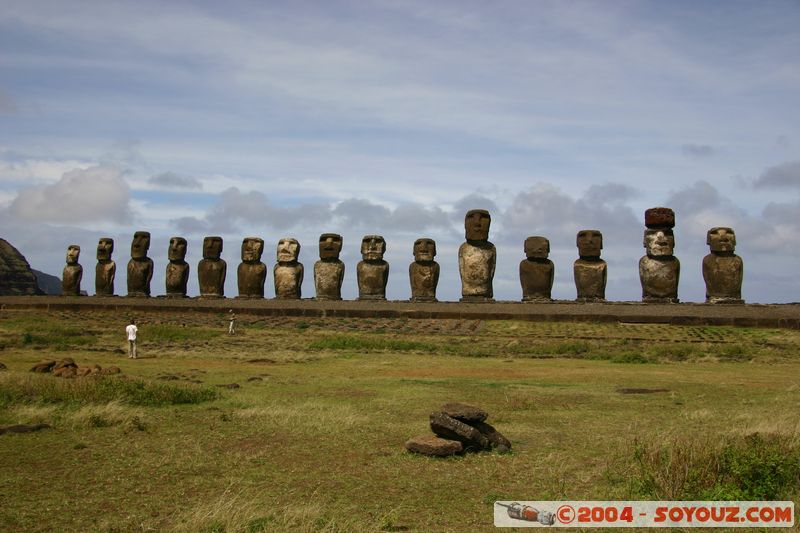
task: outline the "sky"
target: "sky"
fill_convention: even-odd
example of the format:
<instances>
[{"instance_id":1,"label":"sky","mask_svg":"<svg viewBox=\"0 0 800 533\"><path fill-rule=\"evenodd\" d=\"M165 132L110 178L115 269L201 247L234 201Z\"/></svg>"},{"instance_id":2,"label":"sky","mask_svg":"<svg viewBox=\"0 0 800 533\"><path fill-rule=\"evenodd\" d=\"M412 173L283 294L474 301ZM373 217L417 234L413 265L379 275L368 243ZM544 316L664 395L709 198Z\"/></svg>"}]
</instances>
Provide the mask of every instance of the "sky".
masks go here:
<instances>
[{"instance_id":1,"label":"sky","mask_svg":"<svg viewBox=\"0 0 800 533\"><path fill-rule=\"evenodd\" d=\"M745 272L742 297L753 303L800 302L800 1L470 1L376 0L283 2L35 1L0 0L0 235L17 247L34 268L60 277L68 244L82 246L83 288L93 294L96 243L100 236L116 239L117 294L125 294L125 270L134 231L152 232L153 295L163 294L168 240L176 234L189 240L190 294L198 294L196 271L205 235L221 235L229 271L225 294L237 295L235 272L243 236L259 236L267 242L263 260L271 269L280 237L297 237L306 271L302 295L312 297L318 236L327 231L344 235L345 299L358 296L355 273L364 234L384 235L390 267L387 298L409 299L408 267L415 238L435 238L440 266L439 300L460 298L457 251L464 239L463 216L471 208L489 209L492 217L490 240L497 246L496 299L521 299L518 271L526 236L549 237L555 270L554 299L574 299L575 233L584 228L603 232L609 300L636 301L642 298L638 272L646 208L665 205L676 212L676 256L681 261L680 300L701 303L706 295L701 270L708 228L733 226ZM265 295L275 296L270 275Z\"/></svg>"}]
</instances>

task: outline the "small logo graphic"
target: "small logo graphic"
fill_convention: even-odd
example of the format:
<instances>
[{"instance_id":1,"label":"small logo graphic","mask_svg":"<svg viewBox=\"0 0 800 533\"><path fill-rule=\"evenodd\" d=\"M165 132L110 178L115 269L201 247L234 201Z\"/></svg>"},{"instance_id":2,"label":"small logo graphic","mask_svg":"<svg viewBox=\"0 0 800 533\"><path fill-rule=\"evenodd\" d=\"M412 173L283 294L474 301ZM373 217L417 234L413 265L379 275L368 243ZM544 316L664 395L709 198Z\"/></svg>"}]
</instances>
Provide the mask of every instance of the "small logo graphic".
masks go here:
<instances>
[{"instance_id":1,"label":"small logo graphic","mask_svg":"<svg viewBox=\"0 0 800 533\"><path fill-rule=\"evenodd\" d=\"M517 502L507 505L496 501L496 505L506 508L508 516L512 519L530 522L537 522L540 524L550 526L555 523L555 516L552 512L546 511L541 511L533 507L521 504Z\"/></svg>"},{"instance_id":2,"label":"small logo graphic","mask_svg":"<svg viewBox=\"0 0 800 533\"><path fill-rule=\"evenodd\" d=\"M556 515L558 519L561 524L569 524L573 522L575 518L576 514L574 508L569 505L563 505L558 508Z\"/></svg>"}]
</instances>

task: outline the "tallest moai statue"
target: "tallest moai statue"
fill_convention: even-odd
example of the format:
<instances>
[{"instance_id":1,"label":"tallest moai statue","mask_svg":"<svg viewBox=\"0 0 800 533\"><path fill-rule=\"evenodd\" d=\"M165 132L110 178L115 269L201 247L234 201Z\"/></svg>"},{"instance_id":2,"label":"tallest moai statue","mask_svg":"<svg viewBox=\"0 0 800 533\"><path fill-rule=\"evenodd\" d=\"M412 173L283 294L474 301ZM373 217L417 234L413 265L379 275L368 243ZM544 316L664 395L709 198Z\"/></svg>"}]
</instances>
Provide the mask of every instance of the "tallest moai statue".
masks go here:
<instances>
[{"instance_id":1,"label":"tallest moai statue","mask_svg":"<svg viewBox=\"0 0 800 533\"><path fill-rule=\"evenodd\" d=\"M675 223L675 216L672 209L661 207L646 209L645 216L646 229L644 233L643 245L646 249L646 255L641 258L639 264L639 271L642 288L642 298L644 302L653 303L678 303L678 287L680 271L680 262L674 255L675 241L673 231Z\"/></svg>"},{"instance_id":2,"label":"tallest moai statue","mask_svg":"<svg viewBox=\"0 0 800 533\"><path fill-rule=\"evenodd\" d=\"M466 242L459 247L459 269L462 285L462 302L482 302L493 301L493 290L492 283L495 271L496 259L496 250L494 245L488 240L491 218L488 211L481 209L475 209L467 212L465 219L465 234Z\"/></svg>"}]
</instances>

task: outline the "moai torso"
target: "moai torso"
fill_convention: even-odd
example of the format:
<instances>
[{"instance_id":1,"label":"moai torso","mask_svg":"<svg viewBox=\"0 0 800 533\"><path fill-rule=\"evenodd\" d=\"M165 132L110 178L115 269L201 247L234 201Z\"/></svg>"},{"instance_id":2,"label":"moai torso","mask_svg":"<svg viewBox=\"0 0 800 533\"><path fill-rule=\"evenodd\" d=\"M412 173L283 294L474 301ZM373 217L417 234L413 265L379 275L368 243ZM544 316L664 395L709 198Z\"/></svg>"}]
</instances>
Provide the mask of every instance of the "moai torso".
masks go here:
<instances>
[{"instance_id":1,"label":"moai torso","mask_svg":"<svg viewBox=\"0 0 800 533\"><path fill-rule=\"evenodd\" d=\"M185 258L187 247L187 241L181 237L174 237L170 239L170 244L168 250L168 257L169 261L166 267L165 283L166 287L166 296L169 298L182 298L186 297L190 268Z\"/></svg>"},{"instance_id":2,"label":"moai torso","mask_svg":"<svg viewBox=\"0 0 800 533\"><path fill-rule=\"evenodd\" d=\"M526 239L524 249L527 258L519 263L519 274L522 291L522 301L547 301L551 300L552 287L554 279L554 264L548 257L550 249L549 240L543 237L535 236Z\"/></svg>"},{"instance_id":3,"label":"moai torso","mask_svg":"<svg viewBox=\"0 0 800 533\"><path fill-rule=\"evenodd\" d=\"M411 290L411 301L422 302L435 302L440 270L440 266L434 259L436 252L436 242L429 238L420 238L415 241L413 250L415 261L409 265L409 275Z\"/></svg>"},{"instance_id":4,"label":"moai torso","mask_svg":"<svg viewBox=\"0 0 800 533\"><path fill-rule=\"evenodd\" d=\"M221 237L213 236L204 238L203 249L203 258L198 264L198 280L201 298L220 298L224 297L224 286L226 278L227 268L226 262L221 258L221 254L223 247L223 242Z\"/></svg>"},{"instance_id":5,"label":"moai torso","mask_svg":"<svg viewBox=\"0 0 800 533\"><path fill-rule=\"evenodd\" d=\"M113 239L104 237L99 240L97 250L97 261L95 275L95 296L114 296L114 284L116 268L116 264L111 258L113 251L114 243Z\"/></svg>"},{"instance_id":6,"label":"moai torso","mask_svg":"<svg viewBox=\"0 0 800 533\"><path fill-rule=\"evenodd\" d=\"M644 233L643 244L648 254L641 258L639 264L639 271L643 301L649 303L678 303L678 288L680 272L680 261L673 255L675 243L673 231L674 223L674 212L667 208L652 208L645 211L645 223L647 228Z\"/></svg>"},{"instance_id":7,"label":"moai torso","mask_svg":"<svg viewBox=\"0 0 800 533\"><path fill-rule=\"evenodd\" d=\"M321 234L319 244L320 260L315 263L314 268L315 295L316 299L325 300L341 300L341 289L345 271L345 266L343 262L338 259L341 249L343 241L341 236L336 234Z\"/></svg>"},{"instance_id":8,"label":"moai torso","mask_svg":"<svg viewBox=\"0 0 800 533\"><path fill-rule=\"evenodd\" d=\"M462 286L462 296L461 301L491 301L493 297L493 289L492 284L496 262L496 248L488 239L490 217L488 212L484 210L470 210L465 217L466 242L459 247L459 270Z\"/></svg>"},{"instance_id":9,"label":"moai torso","mask_svg":"<svg viewBox=\"0 0 800 533\"><path fill-rule=\"evenodd\" d=\"M706 287L706 303L716 303L742 304L741 291L743 276L743 260L734 253L736 241L734 231L730 228L717 227L709 230L707 242L712 252L704 258L702 264L703 276Z\"/></svg>"},{"instance_id":10,"label":"moai torso","mask_svg":"<svg viewBox=\"0 0 800 533\"><path fill-rule=\"evenodd\" d=\"M242 261L237 268L238 296L241 298L264 298L264 289L267 271L267 266L260 260L263 253L264 243L262 239L255 237L248 237L243 240L241 255Z\"/></svg>"},{"instance_id":11,"label":"moai torso","mask_svg":"<svg viewBox=\"0 0 800 533\"><path fill-rule=\"evenodd\" d=\"M574 262L573 271L577 294L577 301L605 301L605 292L607 277L607 263L599 257L603 246L601 231L588 229L579 231L575 240L579 251L579 258Z\"/></svg>"},{"instance_id":12,"label":"moai torso","mask_svg":"<svg viewBox=\"0 0 800 533\"><path fill-rule=\"evenodd\" d=\"M150 241L150 236L149 232L135 232L131 248L131 258L127 266L127 288L129 297L150 297L150 285L154 269L154 263L146 254L149 249Z\"/></svg>"},{"instance_id":13,"label":"moai torso","mask_svg":"<svg viewBox=\"0 0 800 533\"><path fill-rule=\"evenodd\" d=\"M277 249L277 262L273 270L276 299L301 299L301 289L304 276L304 267L298 260L300 249L300 244L296 239L290 238L284 238L279 241Z\"/></svg>"},{"instance_id":14,"label":"moai torso","mask_svg":"<svg viewBox=\"0 0 800 533\"><path fill-rule=\"evenodd\" d=\"M357 264L357 280L359 292L358 300L385 300L385 294L389 273L389 265L383 258L386 247L384 237L377 235L367 235L362 240L361 252L363 260Z\"/></svg>"},{"instance_id":15,"label":"moai torso","mask_svg":"<svg viewBox=\"0 0 800 533\"><path fill-rule=\"evenodd\" d=\"M80 285L83 273L82 267L78 262L80 251L80 247L76 245L70 245L67 252L66 260L66 264L63 270L61 287L62 291L62 295L73 296L80 296Z\"/></svg>"}]
</instances>

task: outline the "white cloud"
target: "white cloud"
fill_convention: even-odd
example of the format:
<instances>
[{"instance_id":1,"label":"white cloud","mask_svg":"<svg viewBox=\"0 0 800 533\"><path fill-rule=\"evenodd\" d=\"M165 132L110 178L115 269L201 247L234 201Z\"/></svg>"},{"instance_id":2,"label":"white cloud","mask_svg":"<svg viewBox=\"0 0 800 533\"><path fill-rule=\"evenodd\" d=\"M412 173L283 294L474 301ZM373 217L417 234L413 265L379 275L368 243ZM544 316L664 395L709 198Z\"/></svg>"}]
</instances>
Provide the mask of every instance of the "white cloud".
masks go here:
<instances>
[{"instance_id":1,"label":"white cloud","mask_svg":"<svg viewBox=\"0 0 800 533\"><path fill-rule=\"evenodd\" d=\"M202 183L196 178L189 176L185 176L172 172L164 172L153 176L148 179L148 183L157 187L168 189L177 189L200 190L203 188Z\"/></svg>"},{"instance_id":2,"label":"white cloud","mask_svg":"<svg viewBox=\"0 0 800 533\"><path fill-rule=\"evenodd\" d=\"M130 222L132 215L129 205L131 196L129 188L120 169L106 166L95 166L85 169L77 169L64 173L59 181L51 185L45 185L21 189L8 208L11 214L24 220L59 223L79 223L109 221L117 223Z\"/></svg>"}]
</instances>

